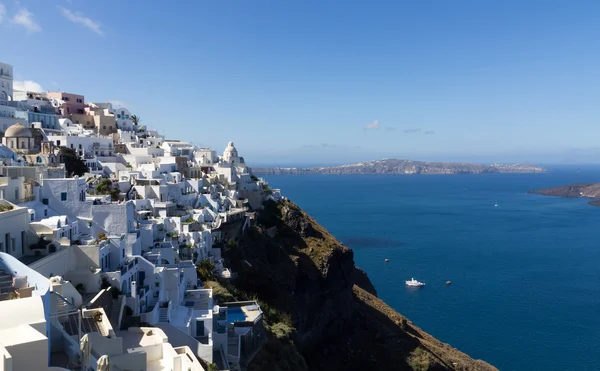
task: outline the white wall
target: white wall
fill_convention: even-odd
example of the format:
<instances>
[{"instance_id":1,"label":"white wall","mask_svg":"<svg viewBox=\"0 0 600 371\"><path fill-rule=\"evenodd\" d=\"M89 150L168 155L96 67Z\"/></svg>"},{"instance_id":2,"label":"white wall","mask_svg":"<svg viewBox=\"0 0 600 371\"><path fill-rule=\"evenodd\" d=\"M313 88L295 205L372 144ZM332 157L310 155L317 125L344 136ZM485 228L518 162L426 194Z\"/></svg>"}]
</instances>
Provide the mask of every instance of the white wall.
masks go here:
<instances>
[{"instance_id":1,"label":"white wall","mask_svg":"<svg viewBox=\"0 0 600 371\"><path fill-rule=\"evenodd\" d=\"M29 225L30 218L27 209L22 207L14 206L14 209L2 212L0 212L0 252L5 252L10 254L15 257L19 258L23 256L24 252L28 247L29 243L28 239ZM7 201L1 201L3 204L8 205Z\"/></svg>"},{"instance_id":2,"label":"white wall","mask_svg":"<svg viewBox=\"0 0 600 371\"><path fill-rule=\"evenodd\" d=\"M12 357L14 371L27 370L46 370L48 366L48 360L47 356L48 350L48 340L44 337L43 339L39 339L20 344L16 344L12 346L7 346L6 349Z\"/></svg>"}]
</instances>

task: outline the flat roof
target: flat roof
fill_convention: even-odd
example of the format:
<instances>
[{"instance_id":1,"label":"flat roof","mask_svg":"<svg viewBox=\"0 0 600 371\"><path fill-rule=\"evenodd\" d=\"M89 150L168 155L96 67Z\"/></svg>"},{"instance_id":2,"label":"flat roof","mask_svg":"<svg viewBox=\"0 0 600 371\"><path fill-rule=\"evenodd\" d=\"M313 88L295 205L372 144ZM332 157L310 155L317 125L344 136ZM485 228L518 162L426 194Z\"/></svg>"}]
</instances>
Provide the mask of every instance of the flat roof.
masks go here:
<instances>
[{"instance_id":1,"label":"flat roof","mask_svg":"<svg viewBox=\"0 0 600 371\"><path fill-rule=\"evenodd\" d=\"M134 348L145 347L149 346L163 343L163 339L167 337L160 328L156 328L142 328L141 332L133 331L121 331L115 334L123 339L123 347L128 350ZM151 330L152 334L148 334Z\"/></svg>"},{"instance_id":2,"label":"flat roof","mask_svg":"<svg viewBox=\"0 0 600 371\"><path fill-rule=\"evenodd\" d=\"M37 341L46 340L46 336L42 334L38 331L29 325L22 324L24 325L15 326L15 327L5 329L0 331L0 343L5 346L9 346Z\"/></svg>"}]
</instances>

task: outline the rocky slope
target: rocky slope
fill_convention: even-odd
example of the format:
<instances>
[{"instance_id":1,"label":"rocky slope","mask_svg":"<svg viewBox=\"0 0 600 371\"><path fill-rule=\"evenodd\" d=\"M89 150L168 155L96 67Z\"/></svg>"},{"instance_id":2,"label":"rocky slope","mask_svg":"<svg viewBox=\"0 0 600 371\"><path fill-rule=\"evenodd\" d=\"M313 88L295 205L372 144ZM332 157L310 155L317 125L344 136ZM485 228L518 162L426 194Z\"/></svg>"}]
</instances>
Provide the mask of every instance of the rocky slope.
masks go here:
<instances>
[{"instance_id":1,"label":"rocky slope","mask_svg":"<svg viewBox=\"0 0 600 371\"><path fill-rule=\"evenodd\" d=\"M217 300L258 298L265 314L265 322L270 335L269 340L249 366L249 370L351 370L497 370L492 366L482 361L473 360L465 354L431 337L377 298L375 289L366 274L354 265L353 251L340 243L322 227L290 201L268 202L258 216L256 225L249 228L236 243L231 242L222 250L226 262L238 276L232 283L208 283L214 289Z\"/></svg>"},{"instance_id":2,"label":"rocky slope","mask_svg":"<svg viewBox=\"0 0 600 371\"><path fill-rule=\"evenodd\" d=\"M584 183L580 184L577 184L562 186L548 188L539 190L529 191L529 193L569 198L589 198L593 200L588 203L594 206L600 206L600 183Z\"/></svg>"},{"instance_id":3,"label":"rocky slope","mask_svg":"<svg viewBox=\"0 0 600 371\"><path fill-rule=\"evenodd\" d=\"M545 169L537 166L520 164L510 165L495 164L487 165L463 163L443 162L427 162L406 160L390 159L371 161L338 166L303 168L253 168L253 173L265 175L298 174L468 174L491 173L536 173L545 172Z\"/></svg>"}]
</instances>

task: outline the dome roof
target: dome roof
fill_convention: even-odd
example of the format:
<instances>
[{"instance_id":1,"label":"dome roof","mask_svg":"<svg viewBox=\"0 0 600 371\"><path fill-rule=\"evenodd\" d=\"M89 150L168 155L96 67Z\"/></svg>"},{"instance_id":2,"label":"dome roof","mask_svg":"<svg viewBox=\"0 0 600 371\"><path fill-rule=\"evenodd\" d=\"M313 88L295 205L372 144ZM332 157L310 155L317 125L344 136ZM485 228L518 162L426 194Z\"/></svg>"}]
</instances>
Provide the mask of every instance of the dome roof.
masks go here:
<instances>
[{"instance_id":1,"label":"dome roof","mask_svg":"<svg viewBox=\"0 0 600 371\"><path fill-rule=\"evenodd\" d=\"M233 142L229 142L227 148L226 147L225 152L232 152L236 150L234 146L234 143Z\"/></svg>"},{"instance_id":2,"label":"dome roof","mask_svg":"<svg viewBox=\"0 0 600 371\"><path fill-rule=\"evenodd\" d=\"M29 138L33 137L32 131L28 128L21 124L17 123L17 124L10 126L6 131L4 136L7 137L29 137Z\"/></svg>"}]
</instances>

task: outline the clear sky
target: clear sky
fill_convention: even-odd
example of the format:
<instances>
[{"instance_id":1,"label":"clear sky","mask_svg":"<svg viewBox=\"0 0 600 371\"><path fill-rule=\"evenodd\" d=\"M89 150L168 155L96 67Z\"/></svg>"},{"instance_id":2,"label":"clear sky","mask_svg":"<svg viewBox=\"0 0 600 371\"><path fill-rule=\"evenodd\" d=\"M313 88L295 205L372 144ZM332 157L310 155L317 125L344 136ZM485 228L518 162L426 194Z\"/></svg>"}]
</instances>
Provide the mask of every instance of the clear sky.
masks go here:
<instances>
[{"instance_id":1,"label":"clear sky","mask_svg":"<svg viewBox=\"0 0 600 371\"><path fill-rule=\"evenodd\" d=\"M0 61L14 65L16 78L47 90L61 90L85 95L87 101L120 101L143 119L142 123L173 137L222 150L230 139L249 163L337 163L390 157L433 160L580 162L600 161L600 1L508 1L316 1L312 0L292 1L96 1L0 0Z\"/></svg>"}]
</instances>

